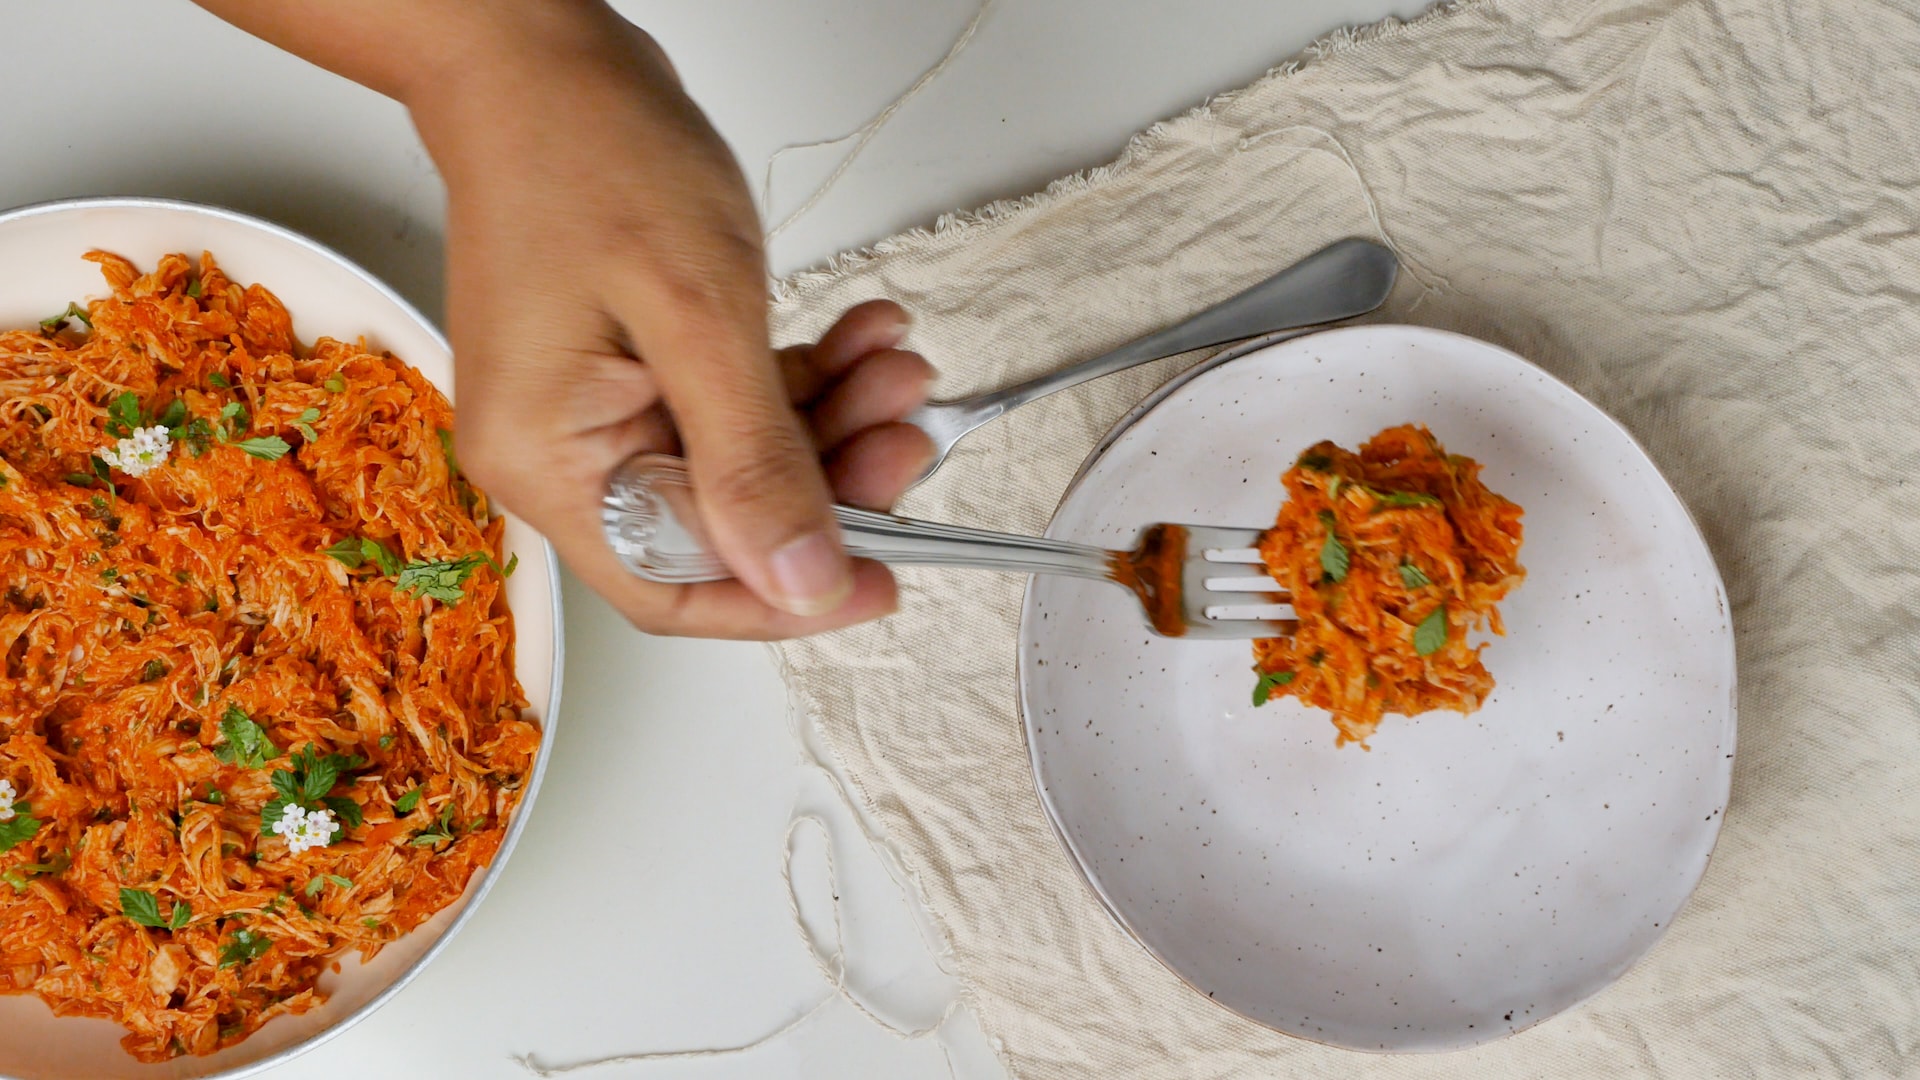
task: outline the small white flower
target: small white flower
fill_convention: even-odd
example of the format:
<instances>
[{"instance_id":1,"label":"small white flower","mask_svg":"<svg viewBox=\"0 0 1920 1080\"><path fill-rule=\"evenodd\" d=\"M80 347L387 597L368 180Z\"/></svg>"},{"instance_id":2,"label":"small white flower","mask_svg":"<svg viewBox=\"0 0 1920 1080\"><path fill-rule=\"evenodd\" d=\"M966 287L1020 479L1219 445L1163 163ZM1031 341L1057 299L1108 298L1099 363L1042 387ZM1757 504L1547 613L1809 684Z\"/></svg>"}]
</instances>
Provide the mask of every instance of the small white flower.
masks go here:
<instances>
[{"instance_id":1,"label":"small white flower","mask_svg":"<svg viewBox=\"0 0 1920 1080\"><path fill-rule=\"evenodd\" d=\"M0 822L10 821L16 816L15 803L17 799L17 792L10 780L0 779Z\"/></svg>"},{"instance_id":2,"label":"small white flower","mask_svg":"<svg viewBox=\"0 0 1920 1080\"><path fill-rule=\"evenodd\" d=\"M114 447L101 452L100 457L106 464L133 477L140 477L166 461L172 449L172 441L167 429L161 425L134 429L131 435L118 441Z\"/></svg>"},{"instance_id":3,"label":"small white flower","mask_svg":"<svg viewBox=\"0 0 1920 1080\"><path fill-rule=\"evenodd\" d=\"M312 848L329 845L334 835L341 830L330 810L325 808L309 811L296 804L290 804L285 807L279 820L273 823L271 830L286 839L290 854L297 856Z\"/></svg>"}]
</instances>

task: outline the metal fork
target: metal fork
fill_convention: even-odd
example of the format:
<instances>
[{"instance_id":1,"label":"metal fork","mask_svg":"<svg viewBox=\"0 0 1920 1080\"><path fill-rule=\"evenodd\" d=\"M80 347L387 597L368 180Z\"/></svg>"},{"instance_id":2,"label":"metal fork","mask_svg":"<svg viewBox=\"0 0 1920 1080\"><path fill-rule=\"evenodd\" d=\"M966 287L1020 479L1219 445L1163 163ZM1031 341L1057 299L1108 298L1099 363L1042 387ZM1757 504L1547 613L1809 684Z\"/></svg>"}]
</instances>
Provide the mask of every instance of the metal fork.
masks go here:
<instances>
[{"instance_id":1,"label":"metal fork","mask_svg":"<svg viewBox=\"0 0 1920 1080\"><path fill-rule=\"evenodd\" d=\"M846 547L855 556L891 564L967 568L1009 572L1058 574L1114 582L1135 593L1154 632L1173 637L1241 639L1292 635L1298 624L1280 616L1289 598L1266 573L1256 549L1260 531L1162 523L1147 527L1133 551L1114 551L1078 544L919 521L845 507L834 507ZM631 572L654 582L684 584L727 579L733 576L705 539L683 460L665 455L641 454L616 468L601 510L607 541Z\"/></svg>"}]
</instances>

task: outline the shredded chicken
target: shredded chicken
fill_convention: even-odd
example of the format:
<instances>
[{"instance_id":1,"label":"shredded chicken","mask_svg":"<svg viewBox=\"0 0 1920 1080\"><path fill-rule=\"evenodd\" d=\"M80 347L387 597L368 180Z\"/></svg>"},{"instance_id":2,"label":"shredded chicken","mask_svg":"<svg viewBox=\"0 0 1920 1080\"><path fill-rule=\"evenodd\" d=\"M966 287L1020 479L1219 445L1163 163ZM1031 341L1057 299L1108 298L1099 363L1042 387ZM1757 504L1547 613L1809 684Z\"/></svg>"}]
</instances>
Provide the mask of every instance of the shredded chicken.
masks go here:
<instances>
[{"instance_id":1,"label":"shredded chicken","mask_svg":"<svg viewBox=\"0 0 1920 1080\"><path fill-rule=\"evenodd\" d=\"M112 291L73 319L0 334L0 775L18 792L14 818L0 824L0 992L37 993L59 1014L107 1017L126 1027L125 1049L147 1063L232 1046L273 1017L318 1005L317 979L348 948L369 957L455 900L496 851L540 743L513 668L513 629L498 561L503 526L451 460L452 407L423 376L399 360L330 338L298 348L288 312L266 288L232 283L209 257L168 256L145 276L122 257L92 252ZM289 790L331 841L296 855L262 821L284 810Z\"/></svg>"},{"instance_id":2,"label":"shredded chicken","mask_svg":"<svg viewBox=\"0 0 1920 1080\"><path fill-rule=\"evenodd\" d=\"M1326 441L1307 450L1281 478L1289 496L1259 547L1264 561L1278 583L1291 593L1300 628L1293 636L1255 641L1256 703L1287 694L1331 712L1340 744L1365 741L1386 714L1414 715L1438 708L1470 713L1482 705L1495 684L1468 632L1481 625L1505 633L1496 604L1525 578L1517 557L1522 538L1521 507L1491 492L1479 478L1481 466L1469 458L1449 454L1425 427L1406 425L1379 433L1355 454Z\"/></svg>"}]
</instances>

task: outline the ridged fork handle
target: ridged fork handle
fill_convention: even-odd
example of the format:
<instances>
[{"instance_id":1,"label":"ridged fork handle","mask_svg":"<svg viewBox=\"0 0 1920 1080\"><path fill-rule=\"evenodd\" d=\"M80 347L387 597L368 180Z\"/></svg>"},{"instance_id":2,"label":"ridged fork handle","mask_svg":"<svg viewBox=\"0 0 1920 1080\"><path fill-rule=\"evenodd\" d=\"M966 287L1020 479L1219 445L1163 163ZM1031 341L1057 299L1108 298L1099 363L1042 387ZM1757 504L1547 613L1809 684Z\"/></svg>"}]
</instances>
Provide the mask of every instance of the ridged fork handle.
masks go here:
<instances>
[{"instance_id":1,"label":"ridged fork handle","mask_svg":"<svg viewBox=\"0 0 1920 1080\"><path fill-rule=\"evenodd\" d=\"M616 469L602 507L602 523L608 540L629 570L650 581L685 584L726 579L733 576L705 539L682 459L650 454L633 457ZM1114 553L1088 546L913 520L846 507L834 507L846 547L851 555L895 565L946 566L1021 573L1046 573L1109 580Z\"/></svg>"}]
</instances>

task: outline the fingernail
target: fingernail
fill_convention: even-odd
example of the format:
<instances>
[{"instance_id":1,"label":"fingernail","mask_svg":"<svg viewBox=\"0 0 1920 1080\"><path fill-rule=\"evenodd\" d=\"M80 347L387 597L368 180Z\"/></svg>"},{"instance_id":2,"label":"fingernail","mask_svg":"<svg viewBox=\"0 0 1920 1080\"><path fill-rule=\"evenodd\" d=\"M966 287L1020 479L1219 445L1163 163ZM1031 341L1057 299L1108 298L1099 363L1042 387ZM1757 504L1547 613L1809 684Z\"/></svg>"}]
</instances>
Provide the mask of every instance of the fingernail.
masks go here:
<instances>
[{"instance_id":1,"label":"fingernail","mask_svg":"<svg viewBox=\"0 0 1920 1080\"><path fill-rule=\"evenodd\" d=\"M912 322L910 316L902 312L887 327L886 336L891 338L893 346L897 346L905 340L911 328Z\"/></svg>"},{"instance_id":2,"label":"fingernail","mask_svg":"<svg viewBox=\"0 0 1920 1080\"><path fill-rule=\"evenodd\" d=\"M824 614L838 608L852 591L852 580L844 558L834 541L825 533L814 533L788 543L774 552L770 561L771 573L783 607L793 614L803 616Z\"/></svg>"},{"instance_id":3,"label":"fingernail","mask_svg":"<svg viewBox=\"0 0 1920 1080\"><path fill-rule=\"evenodd\" d=\"M938 448L929 444L919 461L914 476L923 478L931 471L940 457Z\"/></svg>"}]
</instances>

